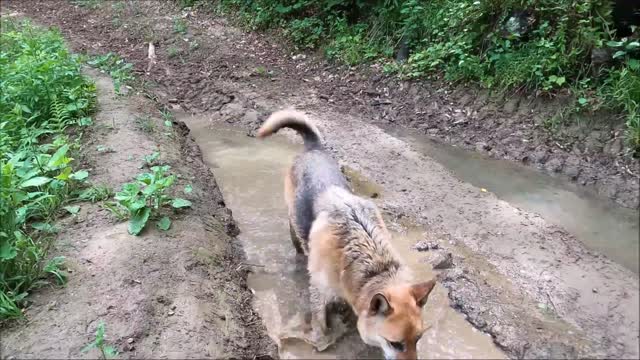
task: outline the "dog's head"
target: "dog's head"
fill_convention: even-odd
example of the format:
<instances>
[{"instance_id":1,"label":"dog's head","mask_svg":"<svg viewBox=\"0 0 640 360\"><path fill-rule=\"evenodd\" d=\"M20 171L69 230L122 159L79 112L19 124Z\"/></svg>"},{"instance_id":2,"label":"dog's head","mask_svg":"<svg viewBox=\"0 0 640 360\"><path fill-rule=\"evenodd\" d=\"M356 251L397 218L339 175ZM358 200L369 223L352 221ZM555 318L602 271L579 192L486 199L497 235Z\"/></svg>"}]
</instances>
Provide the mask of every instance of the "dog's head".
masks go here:
<instances>
[{"instance_id":1,"label":"dog's head","mask_svg":"<svg viewBox=\"0 0 640 360\"><path fill-rule=\"evenodd\" d=\"M371 297L368 308L363 310L358 317L358 330L363 341L369 345L381 348L386 359L417 359L417 343L424 331L421 310L426 303L429 295L435 285L435 279L426 282L413 285L400 285L387 287L382 291L375 294Z\"/></svg>"}]
</instances>

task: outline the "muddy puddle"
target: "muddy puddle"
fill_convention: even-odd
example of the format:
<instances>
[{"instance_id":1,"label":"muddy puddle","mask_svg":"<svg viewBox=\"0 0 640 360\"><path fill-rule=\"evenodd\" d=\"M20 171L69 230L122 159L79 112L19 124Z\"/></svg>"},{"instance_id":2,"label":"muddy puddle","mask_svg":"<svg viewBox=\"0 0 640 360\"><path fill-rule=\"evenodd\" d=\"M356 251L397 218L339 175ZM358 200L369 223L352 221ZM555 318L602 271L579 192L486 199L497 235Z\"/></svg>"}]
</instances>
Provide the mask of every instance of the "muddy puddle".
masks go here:
<instances>
[{"instance_id":1,"label":"muddy puddle","mask_svg":"<svg viewBox=\"0 0 640 360\"><path fill-rule=\"evenodd\" d=\"M297 260L290 238L283 195L283 174L292 157L302 148L277 135L263 142L247 136L246 131L218 125L212 126L206 119L189 117L181 119L187 123L203 152L205 160L214 171L224 196L225 200L241 230L240 238L247 255L247 261L252 270L248 284L255 292L255 306L260 313L271 337L278 344L281 357L294 359L323 358L382 358L382 354L376 349L364 345L357 334L355 328L335 345L320 353L304 341L308 304L308 279L304 264ZM503 353L495 347L490 336L476 330L459 314L450 308L446 291L439 285L431 296L424 312L426 325L430 327L419 344L419 358L504 358ZM396 247L416 273L417 277L427 279L433 277L430 266L424 263L420 253L410 249L421 238L422 232L415 229L401 230L393 235ZM360 186L373 192L379 191L362 185L367 183L359 178Z\"/></svg>"},{"instance_id":2,"label":"muddy puddle","mask_svg":"<svg viewBox=\"0 0 640 360\"><path fill-rule=\"evenodd\" d=\"M635 272L639 273L640 241L640 222L637 210L621 208L595 195L594 190L582 188L559 178L553 177L511 162L486 158L480 154L455 147L440 144L414 130L404 129L397 126L380 126L389 134L409 143L415 150L432 158L450 170L456 177L477 187L486 189L506 201L529 212L538 213L548 222L562 227L574 235L589 248L596 251Z\"/></svg>"}]
</instances>

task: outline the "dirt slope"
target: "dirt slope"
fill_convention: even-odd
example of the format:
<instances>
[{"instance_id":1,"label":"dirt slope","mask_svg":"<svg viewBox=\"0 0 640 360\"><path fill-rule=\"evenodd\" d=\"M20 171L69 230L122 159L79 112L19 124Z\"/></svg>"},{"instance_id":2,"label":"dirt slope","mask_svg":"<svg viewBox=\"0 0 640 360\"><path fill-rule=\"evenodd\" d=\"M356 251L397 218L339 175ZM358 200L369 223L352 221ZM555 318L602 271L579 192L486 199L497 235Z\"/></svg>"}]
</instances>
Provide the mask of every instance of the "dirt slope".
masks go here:
<instances>
[{"instance_id":1,"label":"dirt slope","mask_svg":"<svg viewBox=\"0 0 640 360\"><path fill-rule=\"evenodd\" d=\"M338 157L383 188L384 196L380 203L390 215L426 226L432 239L438 239L456 255L456 268L442 275L454 305L464 312L475 326L493 335L496 342L513 357L639 356L638 333L638 276L586 249L569 233L545 222L540 216L522 211L453 177L445 168L370 124L371 119L402 117L387 107L398 98L386 97L388 92L398 91L397 97L413 94L416 107L428 106L417 87L381 85L381 91L366 86L381 79L362 79L362 75L317 68L299 57L292 61L274 41L268 42L253 34L246 34L207 14L182 13L165 2L128 2L122 10L107 2L99 9L82 8L63 2L46 2L10 5L47 24L60 26L76 50L97 54L115 51L131 61L161 102L188 112L208 114L214 121L223 121L245 127L250 134L271 110L284 106L295 106L308 112L323 127L330 146ZM562 164L578 159L579 174L593 184L606 184L601 174L617 179L610 196L637 207L637 177L624 175L626 163L603 169L607 158L584 164L579 156L562 153ZM453 104L448 96L430 110L433 121L464 116L464 101ZM528 125L512 120L517 125L505 126L502 138L523 136ZM455 143L470 133L450 126L455 120L443 121L447 136ZM159 61L145 74L148 65L146 50L148 41L154 41ZM185 34L173 33L176 18L185 18L189 28ZM534 150L514 145L510 149L524 155ZM503 119L517 119L519 115L495 111ZM557 149L541 148L542 155L557 154Z\"/></svg>"},{"instance_id":2,"label":"dirt slope","mask_svg":"<svg viewBox=\"0 0 640 360\"><path fill-rule=\"evenodd\" d=\"M246 287L246 269L242 266L243 252L236 245L237 230L211 173L202 162L201 155L184 126L177 124L170 131L171 137L165 135L166 129L153 103L139 95L116 97L110 79L91 70L90 75L97 80L99 110L89 136L83 143L84 154L83 165L91 170L91 182L119 189L121 184L131 180L141 171L142 157L156 151L161 151L161 162L171 165L173 172L182 175L176 187L181 190L187 184L193 185L193 192L188 196L194 203L193 209L172 216L174 220L169 232L160 232L152 225L139 237L128 235L126 223L117 223L109 211L91 203L83 204L80 214L60 220L62 231L56 244L55 255L64 255L68 260L70 271L69 283L62 288L40 290L29 299L33 302L26 312L27 320L4 329L0 333L0 353L3 358L96 358L97 352L81 353L81 349L93 339L97 325L101 320L106 323L108 343L115 345L123 358L238 358L269 357L275 348L266 336L261 321L253 312L251 305L252 295ZM141 130L137 119L145 119L147 131Z\"/></svg>"}]
</instances>

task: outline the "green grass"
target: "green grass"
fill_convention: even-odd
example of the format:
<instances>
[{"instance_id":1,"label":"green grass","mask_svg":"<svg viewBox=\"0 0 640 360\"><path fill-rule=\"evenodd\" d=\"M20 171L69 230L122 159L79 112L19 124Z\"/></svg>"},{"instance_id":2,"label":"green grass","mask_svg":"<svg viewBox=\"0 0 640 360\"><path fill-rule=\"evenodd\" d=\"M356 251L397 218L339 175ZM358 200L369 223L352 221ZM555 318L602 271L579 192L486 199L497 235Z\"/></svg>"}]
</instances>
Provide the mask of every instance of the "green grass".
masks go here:
<instances>
[{"instance_id":1,"label":"green grass","mask_svg":"<svg viewBox=\"0 0 640 360\"><path fill-rule=\"evenodd\" d=\"M132 64L126 62L116 54L108 53L108 54L96 57L87 62L88 64L97 68L110 75L113 80L115 92L118 94L122 94L122 86L126 85L132 82L134 78L131 70L133 66Z\"/></svg>"},{"instance_id":2,"label":"green grass","mask_svg":"<svg viewBox=\"0 0 640 360\"><path fill-rule=\"evenodd\" d=\"M67 206L88 176L88 171L74 169L72 154L79 149L78 142L68 135L68 128L85 126L91 123L90 115L95 105L96 90L94 84L82 75L80 59L68 51L60 32L38 28L27 22L3 19L1 23L0 48L0 176L0 320L20 317L22 303L32 289L53 280L64 283L63 258L49 258L50 246L58 231L54 221L66 205L68 211L76 208Z\"/></svg>"},{"instance_id":3,"label":"green grass","mask_svg":"<svg viewBox=\"0 0 640 360\"><path fill-rule=\"evenodd\" d=\"M640 136L638 97L640 43L637 39L640 29L635 29L635 37L620 40L613 29L611 2L606 0L527 0L487 1L465 0L380 0L376 1L354 0L253 0L220 0L218 9L235 15L252 29L280 28L301 49L322 49L328 58L351 65L379 61L385 63L385 69L406 78L436 78L459 84L474 84L501 92L517 91L549 96L570 92L577 102L568 110L577 111L613 110L626 118L628 144L640 157ZM599 72L591 66L591 49L601 49L614 53L614 58ZM397 64L391 59L402 40L411 51L407 63ZM521 28L514 20L514 12L529 10L531 23Z\"/></svg>"},{"instance_id":4,"label":"green grass","mask_svg":"<svg viewBox=\"0 0 640 360\"><path fill-rule=\"evenodd\" d=\"M112 359L117 357L118 353L117 349L113 346L108 344L105 339L106 328L104 322L100 321L97 327L95 337L93 341L85 346L80 352L84 353L88 352L93 349L97 349L100 355L100 359L106 360L107 359Z\"/></svg>"}]
</instances>

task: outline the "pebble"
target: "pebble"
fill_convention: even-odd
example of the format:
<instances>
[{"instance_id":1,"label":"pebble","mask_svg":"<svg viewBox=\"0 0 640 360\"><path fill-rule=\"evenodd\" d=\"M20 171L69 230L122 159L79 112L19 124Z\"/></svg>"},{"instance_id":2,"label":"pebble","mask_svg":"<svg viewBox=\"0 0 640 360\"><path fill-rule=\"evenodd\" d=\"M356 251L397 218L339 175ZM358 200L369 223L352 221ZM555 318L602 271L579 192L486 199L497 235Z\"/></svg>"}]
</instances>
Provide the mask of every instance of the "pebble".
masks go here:
<instances>
[{"instance_id":1,"label":"pebble","mask_svg":"<svg viewBox=\"0 0 640 360\"><path fill-rule=\"evenodd\" d=\"M168 316L172 316L176 313L173 311L169 311L168 314Z\"/></svg>"}]
</instances>

